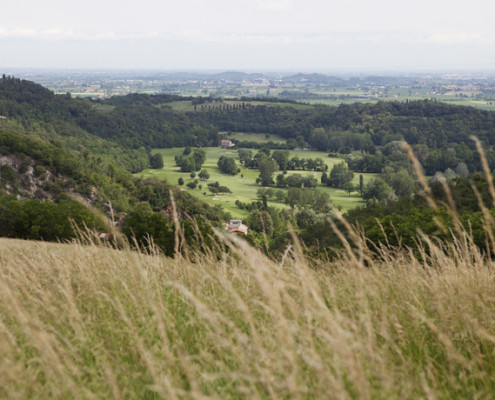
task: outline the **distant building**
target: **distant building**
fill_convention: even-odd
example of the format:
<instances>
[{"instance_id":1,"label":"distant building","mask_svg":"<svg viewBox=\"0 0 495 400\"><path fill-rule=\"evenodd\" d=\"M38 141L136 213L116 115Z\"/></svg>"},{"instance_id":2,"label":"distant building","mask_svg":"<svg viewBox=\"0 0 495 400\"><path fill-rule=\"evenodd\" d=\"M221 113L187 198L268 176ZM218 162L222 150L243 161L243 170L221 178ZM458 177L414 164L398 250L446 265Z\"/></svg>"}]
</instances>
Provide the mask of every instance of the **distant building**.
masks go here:
<instances>
[{"instance_id":1,"label":"distant building","mask_svg":"<svg viewBox=\"0 0 495 400\"><path fill-rule=\"evenodd\" d=\"M230 148L235 146L235 144L230 140L221 140L221 148Z\"/></svg>"},{"instance_id":2,"label":"distant building","mask_svg":"<svg viewBox=\"0 0 495 400\"><path fill-rule=\"evenodd\" d=\"M227 230L231 233L238 233L247 234L248 229L247 225L242 224L242 220L230 220L230 222L225 224L226 230Z\"/></svg>"},{"instance_id":3,"label":"distant building","mask_svg":"<svg viewBox=\"0 0 495 400\"><path fill-rule=\"evenodd\" d=\"M107 232L101 232L100 234L99 232L99 236L98 234L100 240L111 240L112 238L112 234Z\"/></svg>"}]
</instances>

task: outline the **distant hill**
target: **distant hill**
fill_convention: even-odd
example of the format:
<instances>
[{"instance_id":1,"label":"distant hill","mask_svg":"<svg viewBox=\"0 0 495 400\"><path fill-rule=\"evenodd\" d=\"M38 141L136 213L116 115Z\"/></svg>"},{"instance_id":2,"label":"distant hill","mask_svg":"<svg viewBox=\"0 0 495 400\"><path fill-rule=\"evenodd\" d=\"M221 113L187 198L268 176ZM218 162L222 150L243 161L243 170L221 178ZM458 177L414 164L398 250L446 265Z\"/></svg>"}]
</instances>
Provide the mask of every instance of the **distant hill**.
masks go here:
<instances>
[{"instance_id":1,"label":"distant hill","mask_svg":"<svg viewBox=\"0 0 495 400\"><path fill-rule=\"evenodd\" d=\"M307 74L301 73L289 76L282 79L282 83L286 84L290 83L318 85L319 84L329 85L338 87L343 86L345 81L341 78L314 73L309 73Z\"/></svg>"},{"instance_id":2,"label":"distant hill","mask_svg":"<svg viewBox=\"0 0 495 400\"><path fill-rule=\"evenodd\" d=\"M259 79L266 78L265 74L257 73L248 73L236 71L224 71L226 72L214 73L184 72L162 73L157 76L162 80L168 80L166 79L175 80L186 81L190 80L209 81L217 81L224 80L237 81L241 81L244 79Z\"/></svg>"}]
</instances>

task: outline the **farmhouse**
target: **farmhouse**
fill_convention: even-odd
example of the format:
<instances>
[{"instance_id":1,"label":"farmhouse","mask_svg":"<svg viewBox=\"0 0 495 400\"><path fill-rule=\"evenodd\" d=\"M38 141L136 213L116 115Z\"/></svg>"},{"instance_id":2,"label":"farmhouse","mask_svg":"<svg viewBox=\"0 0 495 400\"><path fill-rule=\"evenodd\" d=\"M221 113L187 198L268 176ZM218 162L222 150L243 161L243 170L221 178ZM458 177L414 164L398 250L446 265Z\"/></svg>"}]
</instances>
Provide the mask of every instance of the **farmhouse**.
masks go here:
<instances>
[{"instance_id":1,"label":"farmhouse","mask_svg":"<svg viewBox=\"0 0 495 400\"><path fill-rule=\"evenodd\" d=\"M230 222L225 224L225 229L229 231L231 233L238 233L247 234L248 229L247 225L242 224L242 220L230 220Z\"/></svg>"},{"instance_id":2,"label":"farmhouse","mask_svg":"<svg viewBox=\"0 0 495 400\"><path fill-rule=\"evenodd\" d=\"M235 144L230 140L221 140L221 148L230 148L235 146Z\"/></svg>"}]
</instances>

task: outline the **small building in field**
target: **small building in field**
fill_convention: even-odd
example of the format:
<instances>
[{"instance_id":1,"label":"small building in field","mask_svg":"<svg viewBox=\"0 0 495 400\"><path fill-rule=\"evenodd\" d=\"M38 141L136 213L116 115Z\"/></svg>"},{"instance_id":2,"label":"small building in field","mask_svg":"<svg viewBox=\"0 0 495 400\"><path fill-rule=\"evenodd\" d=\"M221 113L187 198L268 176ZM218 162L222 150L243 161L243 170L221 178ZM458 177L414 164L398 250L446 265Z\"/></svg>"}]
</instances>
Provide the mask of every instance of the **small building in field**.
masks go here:
<instances>
[{"instance_id":1,"label":"small building in field","mask_svg":"<svg viewBox=\"0 0 495 400\"><path fill-rule=\"evenodd\" d=\"M247 234L248 230L248 226L243 224L242 225L242 220L230 220L230 222L225 224L225 229L229 231L231 233L238 233Z\"/></svg>"},{"instance_id":2,"label":"small building in field","mask_svg":"<svg viewBox=\"0 0 495 400\"><path fill-rule=\"evenodd\" d=\"M230 140L221 140L221 148L231 148L235 146L235 144Z\"/></svg>"}]
</instances>

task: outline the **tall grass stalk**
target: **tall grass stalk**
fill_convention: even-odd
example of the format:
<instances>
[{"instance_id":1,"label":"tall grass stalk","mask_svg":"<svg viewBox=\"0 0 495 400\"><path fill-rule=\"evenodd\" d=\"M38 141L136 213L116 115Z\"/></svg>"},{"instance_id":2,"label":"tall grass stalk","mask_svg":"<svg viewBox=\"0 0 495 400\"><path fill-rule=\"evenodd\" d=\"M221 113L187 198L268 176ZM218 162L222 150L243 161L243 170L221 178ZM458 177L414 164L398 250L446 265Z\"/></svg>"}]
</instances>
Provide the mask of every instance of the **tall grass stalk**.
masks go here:
<instances>
[{"instance_id":1,"label":"tall grass stalk","mask_svg":"<svg viewBox=\"0 0 495 400\"><path fill-rule=\"evenodd\" d=\"M185 258L169 259L152 250L146 254L128 250L113 250L94 244L50 244L2 239L0 245L0 398L250 398L490 398L495 394L495 292L493 263L469 240L442 246L427 237L420 262L409 250L391 250L384 246L378 262L362 244L359 257L351 251L341 253L338 261L307 264L297 243L280 265L234 237L222 239L231 250L219 259L212 254L189 261Z\"/></svg>"}]
</instances>

